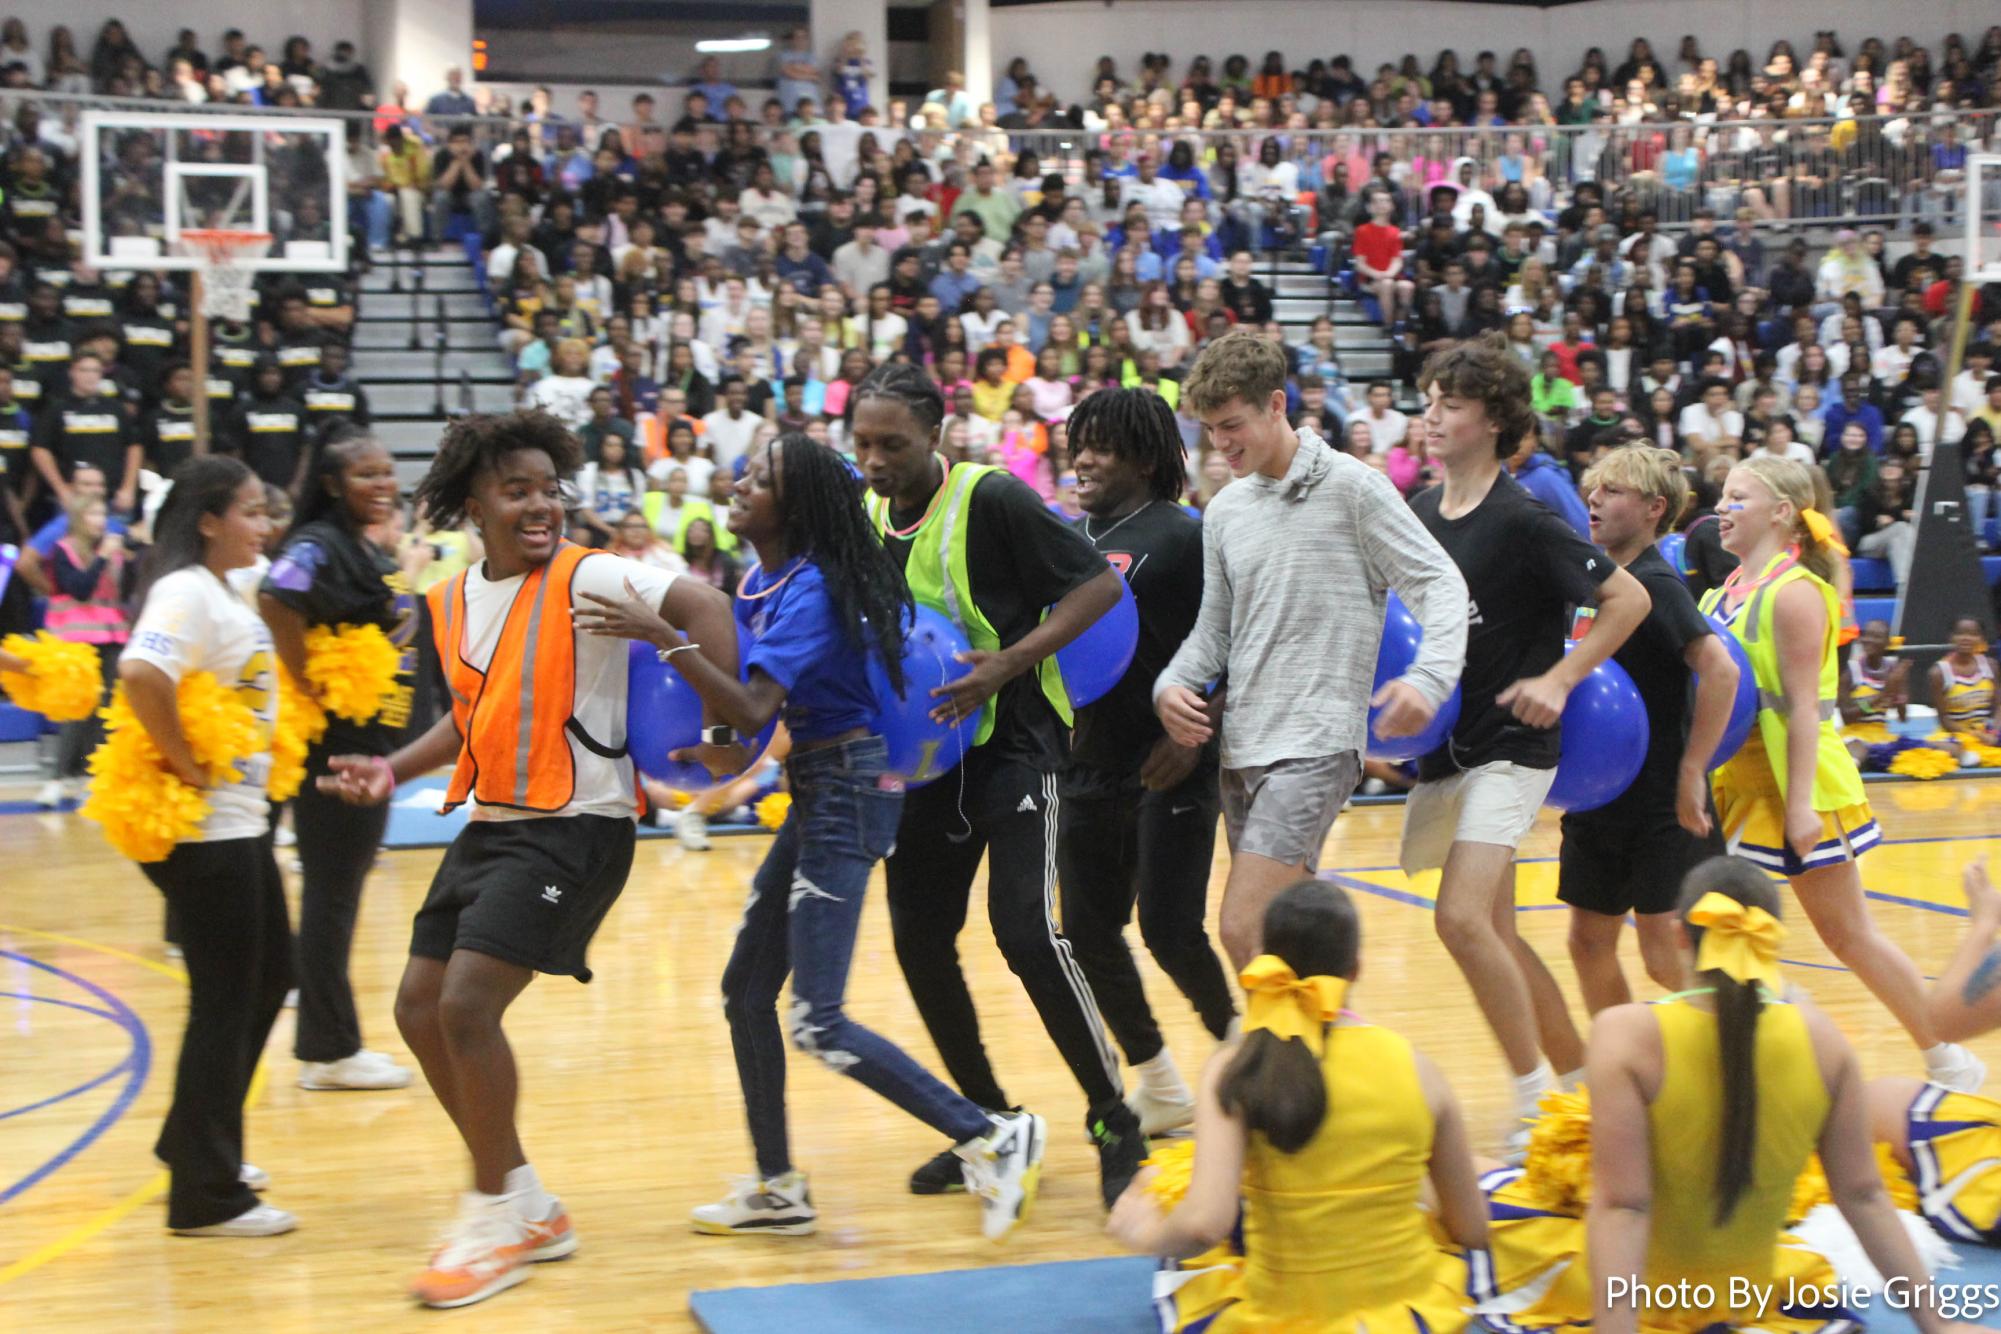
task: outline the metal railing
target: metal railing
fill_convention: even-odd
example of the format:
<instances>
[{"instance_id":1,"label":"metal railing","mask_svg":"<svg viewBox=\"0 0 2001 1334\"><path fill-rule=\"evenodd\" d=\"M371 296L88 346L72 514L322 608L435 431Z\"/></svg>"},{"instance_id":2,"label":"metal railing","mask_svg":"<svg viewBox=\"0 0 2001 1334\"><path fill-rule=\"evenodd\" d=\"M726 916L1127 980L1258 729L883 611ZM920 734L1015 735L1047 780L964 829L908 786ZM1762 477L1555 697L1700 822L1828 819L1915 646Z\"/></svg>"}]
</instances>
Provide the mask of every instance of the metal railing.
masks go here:
<instances>
[{"instance_id":1,"label":"metal railing","mask_svg":"<svg viewBox=\"0 0 2001 1334\"><path fill-rule=\"evenodd\" d=\"M1093 186L1088 166L1094 151L1126 163L1148 153L1162 163L1182 144L1220 205L1247 202L1256 194L1254 166L1266 141L1276 141L1298 196L1311 193L1322 206L1339 203L1341 186L1356 203L1380 153L1388 153L1400 217L1412 224L1431 211L1445 183L1480 190L1507 216L1555 215L1586 182L1598 186L1613 217L1626 206L1655 212L1666 227L1684 224L1704 207L1726 217L1741 206L1768 224L1953 222L1962 215L1964 156L1996 141L1996 112L1991 109L1852 118L1515 125L1434 128L1312 127L1271 130L1205 130L1158 128L1004 130L971 126L954 131L855 125L704 127L698 147L720 147L732 133L747 133L760 148L797 151L817 134L838 188L850 188L857 158L876 160L889 176L886 205L908 160L922 163L932 179L969 172L983 158L1011 179L1033 153L1033 180L1059 174L1068 186ZM85 107L340 119L351 126L349 144L374 149L392 123L435 142L462 125L493 161L525 130L540 153L550 151L573 130L586 154L596 145L578 122L559 118L430 116L420 112L336 112L8 90L0 94L6 136L15 137L25 107L72 127ZM640 176L670 186L662 162L639 161ZM607 121L590 132L618 129L626 139L636 127Z\"/></svg>"}]
</instances>

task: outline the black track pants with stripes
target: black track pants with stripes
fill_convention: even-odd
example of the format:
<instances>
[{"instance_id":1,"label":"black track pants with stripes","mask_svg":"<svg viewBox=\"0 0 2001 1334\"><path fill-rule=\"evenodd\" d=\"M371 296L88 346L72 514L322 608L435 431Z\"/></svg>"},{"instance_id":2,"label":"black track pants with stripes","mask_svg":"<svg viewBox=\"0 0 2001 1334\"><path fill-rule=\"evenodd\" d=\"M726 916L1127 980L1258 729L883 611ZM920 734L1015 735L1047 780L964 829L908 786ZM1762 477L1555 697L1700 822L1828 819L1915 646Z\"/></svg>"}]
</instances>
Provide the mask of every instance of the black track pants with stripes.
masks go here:
<instances>
[{"instance_id":1,"label":"black track pants with stripes","mask_svg":"<svg viewBox=\"0 0 2001 1334\"><path fill-rule=\"evenodd\" d=\"M1122 1099L1119 1064L1085 977L1057 925L1055 854L1059 813L1055 776L1012 758L993 758L980 748L958 768L907 796L895 847L885 864L895 950L912 995L950 1077L969 1099L990 1110L1010 1107L990 1063L960 962L957 941L967 919L972 886L983 855L988 858L988 916L1000 950L1095 1111Z\"/></svg>"}]
</instances>

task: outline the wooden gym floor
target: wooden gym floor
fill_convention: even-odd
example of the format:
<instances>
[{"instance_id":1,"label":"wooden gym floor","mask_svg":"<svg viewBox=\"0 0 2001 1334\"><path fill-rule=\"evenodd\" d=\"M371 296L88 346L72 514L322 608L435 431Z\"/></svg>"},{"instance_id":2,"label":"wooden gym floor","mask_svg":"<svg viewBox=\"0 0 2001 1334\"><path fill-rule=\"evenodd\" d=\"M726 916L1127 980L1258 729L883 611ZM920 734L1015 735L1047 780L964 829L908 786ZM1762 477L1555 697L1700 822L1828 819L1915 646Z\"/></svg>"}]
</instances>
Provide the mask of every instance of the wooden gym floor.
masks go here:
<instances>
[{"instance_id":1,"label":"wooden gym floor","mask_svg":"<svg viewBox=\"0 0 2001 1334\"><path fill-rule=\"evenodd\" d=\"M401 1294L467 1182L463 1151L423 1084L388 1093L306 1093L296 1088L289 1011L274 1033L248 1125L248 1156L274 1177L270 1200L300 1215L297 1233L261 1241L186 1240L166 1234L152 1141L168 1098L184 1005L183 983L160 947L157 893L74 815L0 815L0 1193L0 1328L37 1330L402 1329L475 1321L480 1329L686 1330L689 1288L835 1279L1108 1255L1080 1097L975 913L963 944L990 1047L1009 1095L1049 1116L1053 1132L1040 1206L1005 1248L982 1242L972 1200L907 1196L906 1175L941 1146L931 1132L810 1060L790 1063L795 1155L812 1174L823 1230L811 1239L722 1239L691 1234L686 1209L717 1196L750 1161L716 984L764 838L720 839L708 854L685 854L669 841L641 842L633 879L595 944L593 985L543 978L516 1004L508 1027L523 1069L522 1136L545 1181L566 1200L584 1243L579 1255L463 1316L415 1311ZM1336 825L1323 863L1359 897L1367 932L1357 1009L1406 1033L1447 1069L1490 1150L1504 1103L1505 1072L1468 996L1430 930L1427 887L1393 870L1401 807L1349 810ZM2001 779L1870 787L1889 842L1863 862L1877 917L1930 974L1944 966L1960 934L1958 868L1976 853L2001 851ZM407 1060L390 1015L411 918L440 852L383 852L363 905L352 965L368 1044ZM1922 1070L1898 1029L1794 916L1789 971L1842 1021L1871 1075ZM849 987L852 1012L936 1067L891 953L877 880ZM1524 849L1521 925L1574 997L1561 911L1534 911L1554 902L1556 822L1547 816ZM1212 1046L1187 1007L1142 954L1148 988L1184 1070L1192 1077ZM2001 1076L2001 1036L1975 1045ZM1628 935L1628 975L1647 994Z\"/></svg>"}]
</instances>

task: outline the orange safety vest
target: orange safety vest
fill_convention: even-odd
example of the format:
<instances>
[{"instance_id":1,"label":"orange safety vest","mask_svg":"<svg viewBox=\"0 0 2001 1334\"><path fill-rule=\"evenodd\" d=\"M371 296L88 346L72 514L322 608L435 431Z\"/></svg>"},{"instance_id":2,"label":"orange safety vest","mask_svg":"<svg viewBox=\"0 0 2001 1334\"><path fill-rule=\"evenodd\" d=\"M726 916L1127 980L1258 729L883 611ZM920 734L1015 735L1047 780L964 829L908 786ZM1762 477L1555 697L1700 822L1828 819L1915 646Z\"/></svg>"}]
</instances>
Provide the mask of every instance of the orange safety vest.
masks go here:
<instances>
[{"instance_id":1,"label":"orange safety vest","mask_svg":"<svg viewBox=\"0 0 2001 1334\"><path fill-rule=\"evenodd\" d=\"M616 760L628 754L622 738L616 749L591 738L575 718L576 634L571 621L572 585L576 569L597 551L565 542L547 564L528 573L512 601L488 670L482 673L466 662L461 652L466 619L464 571L428 592L435 642L451 697L453 716L463 742L442 809L451 811L475 795L480 804L543 813L557 812L571 801L575 790L575 761L571 738L597 755ZM639 810L645 811L644 793L639 789Z\"/></svg>"}]
</instances>

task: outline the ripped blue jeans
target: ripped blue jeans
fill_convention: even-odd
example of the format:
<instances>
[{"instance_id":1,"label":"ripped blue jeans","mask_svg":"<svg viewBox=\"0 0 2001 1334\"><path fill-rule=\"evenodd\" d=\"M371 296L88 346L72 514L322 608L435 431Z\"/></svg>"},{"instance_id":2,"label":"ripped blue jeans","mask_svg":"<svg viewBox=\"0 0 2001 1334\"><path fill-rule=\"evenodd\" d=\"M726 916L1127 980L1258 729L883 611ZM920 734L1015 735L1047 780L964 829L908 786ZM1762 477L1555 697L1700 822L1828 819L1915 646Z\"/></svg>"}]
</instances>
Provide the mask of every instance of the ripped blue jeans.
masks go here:
<instances>
[{"instance_id":1,"label":"ripped blue jeans","mask_svg":"<svg viewBox=\"0 0 2001 1334\"><path fill-rule=\"evenodd\" d=\"M767 1180L791 1170L785 1101L786 1057L776 1005L786 976L792 977L792 995L784 1029L798 1048L879 1094L956 1143L989 1133L986 1112L940 1081L894 1044L850 1019L844 1011L844 993L871 870L892 849L904 800L900 786L884 779L886 745L872 736L792 756L787 765L792 791L792 808L757 873L721 984L759 1175Z\"/></svg>"}]
</instances>

